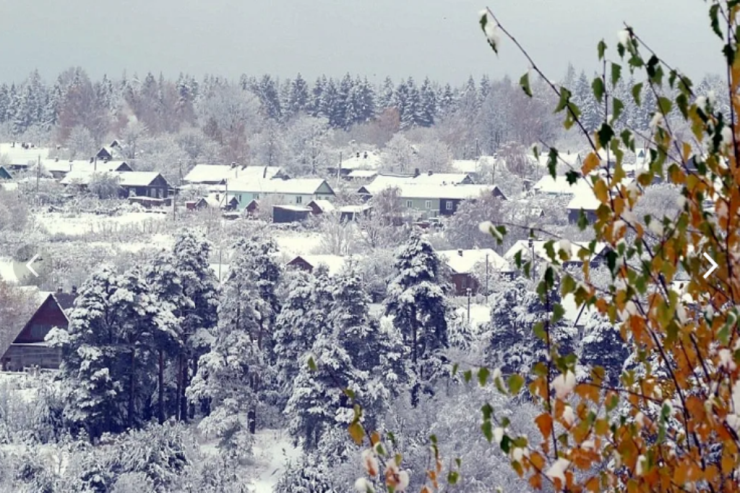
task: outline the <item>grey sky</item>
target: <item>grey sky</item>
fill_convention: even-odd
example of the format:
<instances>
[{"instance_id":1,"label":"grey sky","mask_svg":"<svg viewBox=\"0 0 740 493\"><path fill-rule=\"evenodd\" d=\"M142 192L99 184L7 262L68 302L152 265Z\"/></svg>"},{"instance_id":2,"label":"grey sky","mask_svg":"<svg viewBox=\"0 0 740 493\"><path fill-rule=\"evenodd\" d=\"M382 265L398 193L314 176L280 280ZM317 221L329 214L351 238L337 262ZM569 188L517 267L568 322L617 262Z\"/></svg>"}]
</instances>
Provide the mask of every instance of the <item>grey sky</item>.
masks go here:
<instances>
[{"instance_id":1,"label":"grey sky","mask_svg":"<svg viewBox=\"0 0 740 493\"><path fill-rule=\"evenodd\" d=\"M108 0L0 0L0 44L3 48L0 82L20 81L35 67L48 79L69 66L80 65L94 77L109 74L159 72L172 77L183 71L199 76L210 73L233 78L242 73L290 77L299 72L311 79L321 74L340 76L346 72L368 75L371 80L380 81L384 76L421 78L426 75L438 80L461 84L471 73L477 77L484 72L493 78L519 75L528 66L509 41L504 41L499 59L493 55L477 25L477 15L487 0L129 0L121 3ZM603 37L612 47L623 20L628 20L668 61L695 76L721 68L720 42L707 29L706 3L699 0L491 0L488 5L552 77L561 76L570 60L577 68L596 68L596 43ZM694 26L702 32L697 35L686 34ZM707 57L707 49L716 55Z\"/></svg>"}]
</instances>

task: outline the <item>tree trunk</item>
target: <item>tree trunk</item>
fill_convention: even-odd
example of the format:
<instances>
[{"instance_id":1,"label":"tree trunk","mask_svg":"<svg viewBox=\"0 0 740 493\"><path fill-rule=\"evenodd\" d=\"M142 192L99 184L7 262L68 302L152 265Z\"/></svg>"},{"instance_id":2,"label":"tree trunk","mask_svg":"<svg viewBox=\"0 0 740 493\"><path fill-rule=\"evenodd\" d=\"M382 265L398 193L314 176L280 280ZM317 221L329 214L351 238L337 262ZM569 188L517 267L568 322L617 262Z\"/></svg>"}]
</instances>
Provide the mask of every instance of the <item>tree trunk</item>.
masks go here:
<instances>
[{"instance_id":1,"label":"tree trunk","mask_svg":"<svg viewBox=\"0 0 740 493\"><path fill-rule=\"evenodd\" d=\"M181 356L177 357L176 383L175 404L175 408L174 412L177 420L180 421L181 418L179 412L180 407L179 403L181 392L181 386L182 388L181 379Z\"/></svg>"},{"instance_id":2,"label":"tree trunk","mask_svg":"<svg viewBox=\"0 0 740 493\"><path fill-rule=\"evenodd\" d=\"M135 403L135 385L136 387L135 377L136 349L132 349L131 353L130 370L129 394L128 407L128 427L132 428L134 423Z\"/></svg>"},{"instance_id":3,"label":"tree trunk","mask_svg":"<svg viewBox=\"0 0 740 493\"><path fill-rule=\"evenodd\" d=\"M180 373L181 386L179 399L180 403L180 420L184 422L188 422L188 408L186 395L186 391L188 384L188 360L185 356L181 358Z\"/></svg>"},{"instance_id":4,"label":"tree trunk","mask_svg":"<svg viewBox=\"0 0 740 493\"><path fill-rule=\"evenodd\" d=\"M165 419L164 404L164 353L162 349L159 349L159 357L158 380L158 415L159 423L163 424Z\"/></svg>"}]
</instances>

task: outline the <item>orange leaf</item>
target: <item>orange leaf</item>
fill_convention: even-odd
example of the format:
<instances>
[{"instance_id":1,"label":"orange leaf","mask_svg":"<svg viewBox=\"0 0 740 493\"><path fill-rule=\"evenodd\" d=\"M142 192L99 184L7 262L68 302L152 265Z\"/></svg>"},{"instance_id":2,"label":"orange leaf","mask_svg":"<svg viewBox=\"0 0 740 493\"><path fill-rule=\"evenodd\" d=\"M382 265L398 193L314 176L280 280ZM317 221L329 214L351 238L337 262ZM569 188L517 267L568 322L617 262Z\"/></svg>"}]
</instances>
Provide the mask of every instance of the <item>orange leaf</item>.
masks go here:
<instances>
[{"instance_id":1,"label":"orange leaf","mask_svg":"<svg viewBox=\"0 0 740 493\"><path fill-rule=\"evenodd\" d=\"M605 181L603 179L599 179L594 186L593 190L596 197L601 203L607 203L609 198L608 196L608 192Z\"/></svg>"},{"instance_id":2,"label":"orange leaf","mask_svg":"<svg viewBox=\"0 0 740 493\"><path fill-rule=\"evenodd\" d=\"M599 158L594 152L590 152L587 156L582 166L581 171L584 176L588 174L599 166L600 162Z\"/></svg>"},{"instance_id":3,"label":"orange leaf","mask_svg":"<svg viewBox=\"0 0 740 493\"><path fill-rule=\"evenodd\" d=\"M547 413L543 413L536 418L535 421L544 439L547 440L552 432L553 422L552 417Z\"/></svg>"},{"instance_id":4,"label":"orange leaf","mask_svg":"<svg viewBox=\"0 0 740 493\"><path fill-rule=\"evenodd\" d=\"M537 490L541 489L542 487L542 478L540 474L535 474L529 478L529 483L531 487Z\"/></svg>"},{"instance_id":5,"label":"orange leaf","mask_svg":"<svg viewBox=\"0 0 740 493\"><path fill-rule=\"evenodd\" d=\"M376 431L374 431L371 435L370 439L373 446L380 442L380 436L378 432Z\"/></svg>"}]
</instances>

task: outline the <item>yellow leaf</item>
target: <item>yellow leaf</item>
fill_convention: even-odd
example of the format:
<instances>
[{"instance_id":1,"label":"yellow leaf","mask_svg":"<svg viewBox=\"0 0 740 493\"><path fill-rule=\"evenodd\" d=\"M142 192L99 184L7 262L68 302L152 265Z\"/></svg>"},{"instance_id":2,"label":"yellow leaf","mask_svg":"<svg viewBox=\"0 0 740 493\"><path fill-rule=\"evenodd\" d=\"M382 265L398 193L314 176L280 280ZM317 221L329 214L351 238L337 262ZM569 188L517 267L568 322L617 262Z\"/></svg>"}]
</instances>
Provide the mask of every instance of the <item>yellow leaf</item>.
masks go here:
<instances>
[{"instance_id":1,"label":"yellow leaf","mask_svg":"<svg viewBox=\"0 0 740 493\"><path fill-rule=\"evenodd\" d=\"M373 431L375 432L372 432L370 439L373 446L377 444L380 440L380 436L378 432L377 431Z\"/></svg>"},{"instance_id":2,"label":"yellow leaf","mask_svg":"<svg viewBox=\"0 0 740 493\"><path fill-rule=\"evenodd\" d=\"M356 422L351 424L348 428L349 433L352 438L358 445L362 444L364 437L365 433L363 428L361 424Z\"/></svg>"},{"instance_id":3,"label":"yellow leaf","mask_svg":"<svg viewBox=\"0 0 740 493\"><path fill-rule=\"evenodd\" d=\"M599 158L594 152L590 152L584 161L582 166L581 171L584 176L588 174L599 166L600 162Z\"/></svg>"},{"instance_id":4,"label":"yellow leaf","mask_svg":"<svg viewBox=\"0 0 740 493\"><path fill-rule=\"evenodd\" d=\"M603 179L599 179L594 186L594 193L596 197L600 202L604 203L608 203L608 191L605 183Z\"/></svg>"}]
</instances>

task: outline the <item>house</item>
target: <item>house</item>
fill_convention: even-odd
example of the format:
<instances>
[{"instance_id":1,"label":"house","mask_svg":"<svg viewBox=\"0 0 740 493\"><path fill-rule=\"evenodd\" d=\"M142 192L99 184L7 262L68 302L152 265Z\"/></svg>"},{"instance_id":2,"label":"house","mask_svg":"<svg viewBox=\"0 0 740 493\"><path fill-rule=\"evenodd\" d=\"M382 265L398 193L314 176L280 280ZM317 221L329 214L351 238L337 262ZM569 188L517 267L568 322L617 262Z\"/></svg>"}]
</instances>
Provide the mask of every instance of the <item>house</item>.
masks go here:
<instances>
[{"instance_id":1,"label":"house","mask_svg":"<svg viewBox=\"0 0 740 493\"><path fill-rule=\"evenodd\" d=\"M358 170L353 170L343 177L349 180L356 182L369 182L373 180L379 174L377 170L372 170L356 169Z\"/></svg>"},{"instance_id":2,"label":"house","mask_svg":"<svg viewBox=\"0 0 740 493\"><path fill-rule=\"evenodd\" d=\"M367 198L377 194L386 189L399 187L404 184L408 184L413 177L414 176L409 175L385 174L379 174L373 181L368 184L361 186L357 193Z\"/></svg>"},{"instance_id":3,"label":"house","mask_svg":"<svg viewBox=\"0 0 740 493\"><path fill-rule=\"evenodd\" d=\"M334 176L346 176L354 170L375 170L379 168L381 164L381 159L379 154L371 151L357 151L349 157L341 160L338 166L329 166L327 169L328 173Z\"/></svg>"},{"instance_id":4,"label":"house","mask_svg":"<svg viewBox=\"0 0 740 493\"><path fill-rule=\"evenodd\" d=\"M34 144L17 142L8 142L4 143L0 143L0 160L6 163L8 169L12 171L20 171L25 170L34 165L41 159L49 155L51 149L43 147L38 147Z\"/></svg>"},{"instance_id":5,"label":"house","mask_svg":"<svg viewBox=\"0 0 740 493\"><path fill-rule=\"evenodd\" d=\"M328 269L328 273L333 276L338 274L347 266L358 261L361 257L353 256L323 255L300 255L287 262L286 267L304 270L307 272L311 272L320 265L324 265Z\"/></svg>"},{"instance_id":6,"label":"house","mask_svg":"<svg viewBox=\"0 0 740 493\"><path fill-rule=\"evenodd\" d=\"M229 194L236 196L241 208L251 201L270 198L274 203L283 204L306 205L313 200L324 199L329 200L335 196L334 191L325 180L318 178L303 178L299 179L284 179L262 180L242 179L229 181Z\"/></svg>"},{"instance_id":7,"label":"house","mask_svg":"<svg viewBox=\"0 0 740 493\"><path fill-rule=\"evenodd\" d=\"M441 259L445 261L451 272L451 279L455 287L455 292L457 296L462 296L466 295L469 288L474 295L478 291L480 284L475 273L479 270L485 273L486 265L488 265L489 273L508 273L512 272L508 262L493 250L489 249L463 250L458 250L442 250L437 252Z\"/></svg>"},{"instance_id":8,"label":"house","mask_svg":"<svg viewBox=\"0 0 740 493\"><path fill-rule=\"evenodd\" d=\"M484 193L506 200L505 196L497 186L483 185L405 185L400 187L398 195L404 207L409 211L420 214L425 217L449 216L454 214L462 201L479 199Z\"/></svg>"},{"instance_id":9,"label":"house","mask_svg":"<svg viewBox=\"0 0 740 493\"><path fill-rule=\"evenodd\" d=\"M43 300L39 307L10 344L6 347L0 348L3 352L0 362L3 371L21 371L29 367L36 367L48 369L58 369L61 359L61 349L49 346L45 339L49 331L54 327L66 329L69 323L68 314L72 307L77 294L76 288L73 288L71 293L58 292L42 294Z\"/></svg>"},{"instance_id":10,"label":"house","mask_svg":"<svg viewBox=\"0 0 740 493\"><path fill-rule=\"evenodd\" d=\"M367 217L371 214L372 206L368 204L362 204L360 205L348 205L339 207L338 211L340 215L340 222L349 221L354 221L361 217Z\"/></svg>"},{"instance_id":11,"label":"house","mask_svg":"<svg viewBox=\"0 0 740 493\"><path fill-rule=\"evenodd\" d=\"M244 209L243 212L245 212L248 217L250 216L254 216L259 210L259 202L256 200L251 200Z\"/></svg>"},{"instance_id":12,"label":"house","mask_svg":"<svg viewBox=\"0 0 740 493\"><path fill-rule=\"evenodd\" d=\"M13 178L12 175L8 169L4 166L0 166L0 180L10 180Z\"/></svg>"},{"instance_id":13,"label":"house","mask_svg":"<svg viewBox=\"0 0 740 493\"><path fill-rule=\"evenodd\" d=\"M67 161L56 159L41 159L41 167L55 179L62 179L72 172L81 174L84 173L107 172L128 172L133 171L132 167L125 161L106 161L93 158L86 160L69 160Z\"/></svg>"},{"instance_id":14,"label":"house","mask_svg":"<svg viewBox=\"0 0 740 493\"><path fill-rule=\"evenodd\" d=\"M517 253L521 251L521 257L522 261L526 261L532 258L532 252L534 252L536 262L541 261L547 263L551 262L545 247L546 241L532 241L530 245L530 240L518 240L504 255L504 259L513 264L515 260ZM579 254L582 250L589 251L589 242L570 242L570 260L565 262L565 266L580 266L584 263ZM593 256L588 257L592 266L599 265L608 250L608 245L604 243L597 243L595 246L595 252ZM558 250L558 242L556 241L553 246L556 254Z\"/></svg>"},{"instance_id":15,"label":"house","mask_svg":"<svg viewBox=\"0 0 740 493\"><path fill-rule=\"evenodd\" d=\"M237 198L233 196L230 199L226 200L227 195L219 193L209 193L204 199L206 203L209 208L218 209L222 209L226 211L233 211L238 209L239 203Z\"/></svg>"},{"instance_id":16,"label":"house","mask_svg":"<svg viewBox=\"0 0 740 493\"><path fill-rule=\"evenodd\" d=\"M534 184L532 189L535 193L551 195L573 195L586 193L593 194L589 185L584 179L579 179L573 184L569 183L566 176L562 175L558 175L554 178L550 175L546 175Z\"/></svg>"},{"instance_id":17,"label":"house","mask_svg":"<svg viewBox=\"0 0 740 493\"><path fill-rule=\"evenodd\" d=\"M299 205L275 205L273 208L273 223L286 223L299 222L307 220L312 211L310 207Z\"/></svg>"},{"instance_id":18,"label":"house","mask_svg":"<svg viewBox=\"0 0 740 493\"><path fill-rule=\"evenodd\" d=\"M183 183L191 185L222 185L231 180L258 180L287 179L288 175L280 167L268 166L240 166L235 163L229 165L196 164L187 174L183 179Z\"/></svg>"},{"instance_id":19,"label":"house","mask_svg":"<svg viewBox=\"0 0 740 493\"><path fill-rule=\"evenodd\" d=\"M194 211L206 209L206 208L210 207L207 201L204 197L199 198L199 199L191 201L186 201L185 206L186 206L186 210L190 211Z\"/></svg>"},{"instance_id":20,"label":"house","mask_svg":"<svg viewBox=\"0 0 740 493\"><path fill-rule=\"evenodd\" d=\"M169 195L170 186L163 176L157 172L142 172L128 171L124 172L110 171L105 173L112 177L117 179L120 189L120 198L135 197L147 197L155 199L166 199ZM76 186L82 189L86 189L89 185L96 173L88 171L74 171L68 173L59 183L68 186Z\"/></svg>"},{"instance_id":21,"label":"house","mask_svg":"<svg viewBox=\"0 0 740 493\"><path fill-rule=\"evenodd\" d=\"M579 221L582 210L590 224L597 220L596 212L601 203L590 190L587 192L576 194L567 205L568 219L571 224L575 224Z\"/></svg>"}]
</instances>

